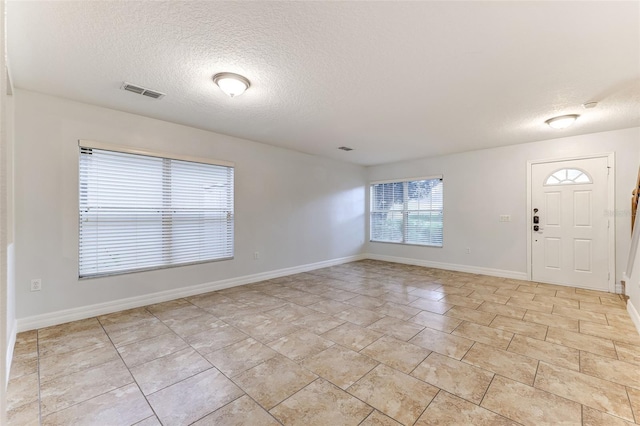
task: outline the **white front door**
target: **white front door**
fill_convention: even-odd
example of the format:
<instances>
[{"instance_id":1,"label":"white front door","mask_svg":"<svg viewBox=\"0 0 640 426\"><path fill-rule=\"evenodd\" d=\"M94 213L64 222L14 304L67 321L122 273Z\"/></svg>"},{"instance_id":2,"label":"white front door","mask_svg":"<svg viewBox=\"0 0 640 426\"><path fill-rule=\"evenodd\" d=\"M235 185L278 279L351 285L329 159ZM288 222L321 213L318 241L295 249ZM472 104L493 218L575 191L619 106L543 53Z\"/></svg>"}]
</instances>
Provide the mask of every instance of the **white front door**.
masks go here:
<instances>
[{"instance_id":1,"label":"white front door","mask_svg":"<svg viewBox=\"0 0 640 426\"><path fill-rule=\"evenodd\" d=\"M594 158L533 164L531 170L531 222L530 226L532 250L532 280L534 281L609 291L609 218L606 214L608 203L608 186L609 170L607 157Z\"/></svg>"}]
</instances>

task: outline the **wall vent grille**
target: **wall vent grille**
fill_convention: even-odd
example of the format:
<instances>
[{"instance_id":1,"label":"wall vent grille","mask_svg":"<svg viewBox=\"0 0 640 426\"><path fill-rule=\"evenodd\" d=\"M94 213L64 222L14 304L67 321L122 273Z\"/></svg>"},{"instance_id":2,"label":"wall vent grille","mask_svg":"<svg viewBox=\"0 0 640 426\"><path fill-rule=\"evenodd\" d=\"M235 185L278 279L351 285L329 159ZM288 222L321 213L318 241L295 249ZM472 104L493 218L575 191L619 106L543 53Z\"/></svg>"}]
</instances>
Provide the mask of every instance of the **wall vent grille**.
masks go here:
<instances>
[{"instance_id":1,"label":"wall vent grille","mask_svg":"<svg viewBox=\"0 0 640 426\"><path fill-rule=\"evenodd\" d=\"M343 146L342 146L337 149L345 151L349 152L347 151L351 151L354 149L349 147Z\"/></svg>"},{"instance_id":2,"label":"wall vent grille","mask_svg":"<svg viewBox=\"0 0 640 426\"><path fill-rule=\"evenodd\" d=\"M141 86L135 85L130 83L124 82L120 89L138 94L149 97L155 99L159 99L164 98L165 94L160 92L148 89Z\"/></svg>"}]
</instances>

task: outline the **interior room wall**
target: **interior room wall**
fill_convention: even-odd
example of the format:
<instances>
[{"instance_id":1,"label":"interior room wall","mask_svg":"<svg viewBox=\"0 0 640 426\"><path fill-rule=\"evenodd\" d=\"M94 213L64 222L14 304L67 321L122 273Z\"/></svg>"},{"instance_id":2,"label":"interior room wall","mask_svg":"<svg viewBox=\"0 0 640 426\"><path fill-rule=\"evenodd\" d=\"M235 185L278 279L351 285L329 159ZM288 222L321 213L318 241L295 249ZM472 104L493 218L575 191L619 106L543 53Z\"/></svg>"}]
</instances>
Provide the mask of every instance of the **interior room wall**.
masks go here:
<instances>
[{"instance_id":1,"label":"interior room wall","mask_svg":"<svg viewBox=\"0 0 640 426\"><path fill-rule=\"evenodd\" d=\"M632 239L632 245L633 249L629 256L628 264L626 269L627 273L625 278L626 280L626 293L629 297L627 309L640 334L640 214L636 214L634 233ZM640 154L638 157L636 169L640 164ZM633 254L635 251L635 257Z\"/></svg>"},{"instance_id":2,"label":"interior room wall","mask_svg":"<svg viewBox=\"0 0 640 426\"><path fill-rule=\"evenodd\" d=\"M8 72L6 60L5 27L5 2L0 0L0 156L0 424L6 424L6 410L7 404L6 393L16 332L14 289L13 272L14 274L13 251L13 168L12 110L11 83L8 78Z\"/></svg>"},{"instance_id":3,"label":"interior room wall","mask_svg":"<svg viewBox=\"0 0 640 426\"><path fill-rule=\"evenodd\" d=\"M5 181L5 192L3 195L3 200L5 204L6 222L6 272L4 272L6 279L6 294L5 298L6 318L6 335L5 339L6 343L7 358L6 363L8 372L10 368L17 330L16 315L15 286L15 249L14 208L15 204L14 199L14 163L13 165L14 152L13 121L14 113L13 96L7 94L6 90L3 89L4 130L3 138L5 139L6 151L6 156L2 163L5 170L3 178ZM10 85L10 80L6 84Z\"/></svg>"},{"instance_id":4,"label":"interior room wall","mask_svg":"<svg viewBox=\"0 0 640 426\"><path fill-rule=\"evenodd\" d=\"M84 308L129 298L188 288L192 286L361 255L364 241L365 171L363 167L327 159L149 118L22 90L15 90L16 147L15 155L16 215L16 278L17 316L20 324L35 316ZM231 161L235 163L235 258L231 260L78 281L78 139L93 140L151 150ZM42 291L30 292L30 279L42 278ZM148 101L123 91L123 96L132 96L132 102ZM254 252L259 252L259 259L254 259Z\"/></svg>"},{"instance_id":5,"label":"interior room wall","mask_svg":"<svg viewBox=\"0 0 640 426\"><path fill-rule=\"evenodd\" d=\"M640 128L626 129L462 153L377 166L367 168L369 182L390 179L408 178L442 174L444 178L444 244L442 248L366 242L366 251L374 257L392 259L420 264L437 263L454 269L524 278L527 272L527 235L529 228L527 221L527 161L573 157L583 155L615 152L616 213L611 215L616 216L616 283L619 283L626 266L630 243L629 220L623 215L629 211L629 196L637 175L637 160L640 149ZM499 215L511 215L511 222L499 222Z\"/></svg>"}]
</instances>

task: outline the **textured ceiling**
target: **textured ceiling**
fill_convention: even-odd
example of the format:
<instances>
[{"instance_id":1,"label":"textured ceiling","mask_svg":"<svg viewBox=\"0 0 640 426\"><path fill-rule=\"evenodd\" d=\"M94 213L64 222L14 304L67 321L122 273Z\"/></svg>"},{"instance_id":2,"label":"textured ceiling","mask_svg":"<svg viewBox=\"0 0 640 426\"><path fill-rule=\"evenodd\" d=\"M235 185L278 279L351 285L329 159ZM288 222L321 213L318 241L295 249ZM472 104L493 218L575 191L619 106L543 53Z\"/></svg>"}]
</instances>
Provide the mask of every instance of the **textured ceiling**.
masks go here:
<instances>
[{"instance_id":1,"label":"textured ceiling","mask_svg":"<svg viewBox=\"0 0 640 426\"><path fill-rule=\"evenodd\" d=\"M631 127L640 125L640 2L556 2L552 1L440 2L129 2L43 2L7 1L7 33L9 65L14 86L179 123L309 153L365 165L372 165L414 158ZM221 71L238 72L251 80L252 86L245 94L231 100L214 86L210 76ZM559 131L548 128L543 120L567 112L583 114L573 127ZM159 101L119 90L123 80L168 94ZM583 110L582 102L599 101L598 108ZM354 148L351 152L336 150L342 144Z\"/></svg>"}]
</instances>

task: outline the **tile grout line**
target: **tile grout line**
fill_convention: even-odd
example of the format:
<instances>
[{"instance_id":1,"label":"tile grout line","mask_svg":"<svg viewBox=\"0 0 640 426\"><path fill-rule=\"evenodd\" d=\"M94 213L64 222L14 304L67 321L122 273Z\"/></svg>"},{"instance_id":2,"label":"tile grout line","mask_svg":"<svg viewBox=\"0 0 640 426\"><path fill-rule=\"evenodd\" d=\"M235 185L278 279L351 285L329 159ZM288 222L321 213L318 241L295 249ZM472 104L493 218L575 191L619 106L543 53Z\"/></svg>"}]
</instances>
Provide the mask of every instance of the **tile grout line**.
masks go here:
<instances>
[{"instance_id":1,"label":"tile grout line","mask_svg":"<svg viewBox=\"0 0 640 426\"><path fill-rule=\"evenodd\" d=\"M124 362L120 357L125 367L128 371L131 376L132 381L123 385L96 395L92 397L75 403L58 410L54 411L50 413L44 417L47 417L56 413L61 412L70 408L74 407L91 400L129 385L135 383L139 390L142 395L146 398L144 394L137 384L134 377ZM119 355L118 351L113 342L104 328L101 322L95 317L91 317L96 319L98 323L105 333L111 344L118 355ZM90 367L70 374L73 374L97 368L111 361L109 361L92 367ZM155 416L155 412L149 403L151 409ZM80 348L82 349L86 348L91 346ZM73 352L72 350L68 352ZM64 377L63 375L59 377Z\"/></svg>"},{"instance_id":2,"label":"tile grout line","mask_svg":"<svg viewBox=\"0 0 640 426\"><path fill-rule=\"evenodd\" d=\"M477 405L480 407L485 408L483 407L482 406L482 402L483 403L486 396L496 376L498 376L498 374L496 373L494 373L489 384L485 390L482 397Z\"/></svg>"},{"instance_id":3,"label":"tile grout line","mask_svg":"<svg viewBox=\"0 0 640 426\"><path fill-rule=\"evenodd\" d=\"M631 402L631 398L629 394L629 390L627 386L625 386L625 390L630 408L631 408L632 415L635 423L638 423L640 420L639 416L638 416L633 408L633 404Z\"/></svg>"},{"instance_id":4,"label":"tile grout line","mask_svg":"<svg viewBox=\"0 0 640 426\"><path fill-rule=\"evenodd\" d=\"M438 390L431 400L429 402L416 418L416 419L413 423L414 426L420 419L422 417L429 407L441 392L445 392L442 389L435 386L434 387Z\"/></svg>"},{"instance_id":5,"label":"tile grout line","mask_svg":"<svg viewBox=\"0 0 640 426\"><path fill-rule=\"evenodd\" d=\"M214 410L214 411L207 413L201 417L189 423L189 425L192 425L210 415L227 406L238 400L244 396L248 396L248 394L244 393L243 394L221 406Z\"/></svg>"},{"instance_id":6,"label":"tile grout line","mask_svg":"<svg viewBox=\"0 0 640 426\"><path fill-rule=\"evenodd\" d=\"M357 293L361 296L368 297L373 297L379 300L380 300L381 295L377 296L369 296L366 291L366 287L363 286L361 290L360 289L361 293ZM512 334L512 336L508 345L507 344L507 349L509 348L515 337L515 334ZM546 328L547 326L545 334L544 341L546 341L547 335L549 331L549 327L547 325ZM365 349L367 347L376 342L373 342L369 345L365 346L365 347L360 349L360 351L357 351L358 353ZM536 371L536 376L538 372L538 367L540 366L540 362L542 362L538 360ZM419 313L409 318L409 320L416 317L416 316L420 314L420 312L423 312L421 309ZM483 395L483 399L481 400L481 404L484 399L488 390L488 386L487 389L485 391L485 395ZM341 388L337 386L330 381L326 379L323 380L326 380L333 385L340 389L342 389ZM483 301L476 308L473 309L478 310L479 306L480 306L486 302ZM418 366L427 358L429 357L427 355L419 364L418 362ZM365 280L371 280L376 279L372 277L370 278L365 278ZM232 325L225 322L226 324L230 325L230 327L237 329L237 328ZM451 334L459 326L457 326L448 334ZM387 335L385 332L384 336L382 336L378 339L376 341L380 340L383 337ZM259 309L261 310L258 312L263 312L261 313L267 312L263 309ZM460 288L465 286L469 283L466 283L461 286L457 288ZM358 277L362 276L360 275L355 274L352 276ZM463 357L468 353L471 348L469 348ZM261 293L261 289L257 289L256 291L260 293ZM235 341L234 343L230 343L229 345L223 347L223 348L231 345L235 343L236 343ZM409 375L414 371L417 366L409 373ZM431 402L430 400L430 402L427 406L423 411L424 414L424 412ZM258 341L262 343L263 342L259 339L255 339ZM366 374L362 377L366 376L371 370L369 370L369 372L365 373ZM388 289L386 293L383 294L387 294L390 292ZM271 296L274 297L281 299L280 297L276 296ZM329 314L327 314L328 316L333 317L333 315ZM203 355L198 351L196 350L197 353L201 355ZM529 310L525 310L525 316L528 311ZM495 377L495 373L493 377L491 382L493 382L493 379ZM291 281L286 284L289 284L293 282L294 281ZM373 409L369 414L370 416L372 412L373 414ZM500 288L498 286L495 291L496 291ZM469 297L469 295L465 296L460 296L463 297ZM291 303L296 304L293 302L288 302L287 300L287 303ZM406 321L408 320L399 319L402 321ZM311 331L314 334L319 335L317 334L311 330ZM617 348L616 351L616 357L618 357L617 354ZM308 294L315 295L314 293L310 293ZM403 306L407 306L409 305L408 303ZM441 315L442 317L442 314L439 314L435 313L437 315ZM286 321L287 323L291 323L290 321ZM191 346L191 348L195 350L196 349ZM400 373L406 374L408 373L401 372ZM312 383L314 382L318 379L316 378L317 379L311 382ZM606 317L608 322L608 317L605 316L605 319ZM223 349L221 348L217 349L215 350L218 350ZM286 286L289 288L293 288L295 287L290 287ZM325 292L324 294L323 292L323 296L320 297L324 297ZM352 306L356 306L357 308L357 305L350 305ZM373 370L375 368L377 367L373 367L372 369ZM441 390L438 390L438 395L440 391ZM452 294L453 297L456 294ZM181 338L181 336L179 335L177 336ZM282 355L287 358L286 355ZM535 375L534 377L534 383L535 381ZM284 400L279 403L278 404L282 403ZM443 314L447 312L448 310L443 313ZM284 286L285 286L285 284L281 284ZM421 331L417 333L415 334L417 334L421 332ZM427 350L429 349L425 348L423 348ZM304 306L302 305L297 305L300 306ZM263 294L267 294L267 295L269 294L265 293ZM353 297L357 297L359 296L355 296ZM270 308L266 310L268 311ZM274 308L272 309L276 309L278 308ZM250 336L248 337L252 337L252 338L254 337ZM112 344L113 346L113 342L111 342ZM475 343L471 345L473 346ZM301 365L299 364L295 363L298 365ZM309 384L305 386L305 387L309 385ZM294 394L295 395L297 392L294 393ZM321 276L322 278L322 275L318 275ZM511 298L507 299L510 300ZM244 332L241 333L245 334ZM207 312L211 313L208 311L207 311ZM339 326L334 327L335 328ZM215 368L215 367L216 366L212 367ZM298 393L300 391L299 389ZM344 281L347 282L349 281ZM442 296L445 297L447 296ZM495 315L494 318L495 320ZM304 328L306 327L301 327ZM423 329L424 331L424 326ZM276 340L278 339L273 339ZM418 418L420 417L419 415ZM253 291L252 289L251 291ZM411 303L410 301L409 303ZM392 366L391 368L393 368ZM413 377L412 375L411 377ZM368 403L367 405L369 405ZM117 351L117 348L116 349ZM128 366L127 367L128 369ZM130 370L129 371L130 373ZM226 375L225 376L226 378ZM135 382L135 379L134 380ZM136 383L137 385L137 382ZM628 394L627 395L628 397ZM435 396L434 397L435 399Z\"/></svg>"},{"instance_id":7,"label":"tile grout line","mask_svg":"<svg viewBox=\"0 0 640 426\"><path fill-rule=\"evenodd\" d=\"M162 423L160 420L160 418L151 404L147 397L142 390L135 377L117 349L109 334L104 327L101 321L96 317L98 322L107 336L118 356L125 367L129 373L133 381L150 409L157 420ZM128 384L123 386L127 386Z\"/></svg>"}]
</instances>

